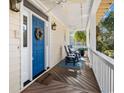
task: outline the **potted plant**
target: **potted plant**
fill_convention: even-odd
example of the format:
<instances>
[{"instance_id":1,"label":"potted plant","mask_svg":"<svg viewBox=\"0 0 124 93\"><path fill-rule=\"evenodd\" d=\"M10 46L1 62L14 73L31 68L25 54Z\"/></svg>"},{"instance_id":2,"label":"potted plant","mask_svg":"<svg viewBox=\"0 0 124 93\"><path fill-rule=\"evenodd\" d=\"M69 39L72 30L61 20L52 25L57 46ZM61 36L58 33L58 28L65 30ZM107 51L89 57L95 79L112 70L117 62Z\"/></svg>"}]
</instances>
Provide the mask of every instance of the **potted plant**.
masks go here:
<instances>
[{"instance_id":1,"label":"potted plant","mask_svg":"<svg viewBox=\"0 0 124 93\"><path fill-rule=\"evenodd\" d=\"M80 42L85 45L86 43L86 35L85 31L76 31L74 35L74 41L76 42ZM81 54L81 56L84 56L84 51L87 49L83 48L79 48L78 50Z\"/></svg>"}]
</instances>

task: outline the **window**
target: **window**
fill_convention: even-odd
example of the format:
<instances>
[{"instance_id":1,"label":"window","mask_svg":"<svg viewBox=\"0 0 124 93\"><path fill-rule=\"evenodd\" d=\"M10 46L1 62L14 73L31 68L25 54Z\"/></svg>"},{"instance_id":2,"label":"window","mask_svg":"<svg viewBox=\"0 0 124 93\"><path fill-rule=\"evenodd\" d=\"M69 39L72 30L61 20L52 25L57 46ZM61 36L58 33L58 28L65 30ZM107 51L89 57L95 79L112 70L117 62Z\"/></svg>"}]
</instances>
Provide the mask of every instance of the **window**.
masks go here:
<instances>
[{"instance_id":1,"label":"window","mask_svg":"<svg viewBox=\"0 0 124 93\"><path fill-rule=\"evenodd\" d=\"M97 22L98 22L96 28L96 49L99 51L112 58L114 58L114 4L111 4L105 13L104 16L102 16L100 20L99 19L99 23L98 20L98 16L96 16L97 18ZM100 11L100 9L97 10ZM98 11L97 13L99 13Z\"/></svg>"},{"instance_id":2,"label":"window","mask_svg":"<svg viewBox=\"0 0 124 93\"><path fill-rule=\"evenodd\" d=\"M23 16L23 47L27 47L27 16Z\"/></svg>"}]
</instances>

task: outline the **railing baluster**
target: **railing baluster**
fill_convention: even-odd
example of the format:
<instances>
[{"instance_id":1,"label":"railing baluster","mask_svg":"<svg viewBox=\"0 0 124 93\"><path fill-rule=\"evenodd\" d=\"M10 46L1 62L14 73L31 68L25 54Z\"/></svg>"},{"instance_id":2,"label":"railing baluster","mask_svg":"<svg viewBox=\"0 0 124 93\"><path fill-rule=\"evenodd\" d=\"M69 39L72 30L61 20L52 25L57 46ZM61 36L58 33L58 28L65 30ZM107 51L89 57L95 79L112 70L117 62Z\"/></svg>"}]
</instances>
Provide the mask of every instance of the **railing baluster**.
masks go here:
<instances>
[{"instance_id":1,"label":"railing baluster","mask_svg":"<svg viewBox=\"0 0 124 93\"><path fill-rule=\"evenodd\" d=\"M102 81L101 88L102 92L103 90L103 71L104 67L103 69L103 63L101 63L102 65L102 74L101 72L102 76L101 76L102 78L101 83Z\"/></svg>"},{"instance_id":2,"label":"railing baluster","mask_svg":"<svg viewBox=\"0 0 124 93\"><path fill-rule=\"evenodd\" d=\"M103 59L105 58L101 58L98 54L91 50L90 51L90 58L91 56L90 60L92 60L91 64L92 62L92 67L96 78L99 86L101 90L102 93L114 93L114 65L109 62L106 60Z\"/></svg>"},{"instance_id":3,"label":"railing baluster","mask_svg":"<svg viewBox=\"0 0 124 93\"><path fill-rule=\"evenodd\" d=\"M110 66L106 65L106 89L107 93L109 93L109 67Z\"/></svg>"},{"instance_id":4,"label":"railing baluster","mask_svg":"<svg viewBox=\"0 0 124 93\"><path fill-rule=\"evenodd\" d=\"M104 76L104 82L103 80L104 84L104 86L103 87L105 93L106 91L105 92L106 89L106 84L105 80L106 82L105 70L106 70L105 67L105 62L104 64L104 74L103 72Z\"/></svg>"},{"instance_id":5,"label":"railing baluster","mask_svg":"<svg viewBox=\"0 0 124 93\"><path fill-rule=\"evenodd\" d=\"M110 88L111 90L110 86L111 88L110 82L111 84L111 70L109 66L109 93L111 93L111 92Z\"/></svg>"},{"instance_id":6,"label":"railing baluster","mask_svg":"<svg viewBox=\"0 0 124 93\"><path fill-rule=\"evenodd\" d=\"M112 68L111 73L111 93L114 93L114 70Z\"/></svg>"}]
</instances>

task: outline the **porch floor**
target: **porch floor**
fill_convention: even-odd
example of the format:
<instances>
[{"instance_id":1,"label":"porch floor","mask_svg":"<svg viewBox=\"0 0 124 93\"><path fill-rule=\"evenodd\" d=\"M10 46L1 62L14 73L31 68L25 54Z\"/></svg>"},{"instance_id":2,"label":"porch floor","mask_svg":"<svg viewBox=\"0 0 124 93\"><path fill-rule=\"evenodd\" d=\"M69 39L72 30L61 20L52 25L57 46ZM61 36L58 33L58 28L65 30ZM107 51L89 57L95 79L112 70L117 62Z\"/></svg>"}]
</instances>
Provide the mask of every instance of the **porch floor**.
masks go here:
<instances>
[{"instance_id":1,"label":"porch floor","mask_svg":"<svg viewBox=\"0 0 124 93\"><path fill-rule=\"evenodd\" d=\"M81 72L76 70L71 70L67 68L62 68L57 66L57 65L48 72L41 77L37 80L35 82L22 92L23 93L100 93L100 91L96 80L92 70L87 64L87 60L85 63L84 61L84 67L83 67Z\"/></svg>"}]
</instances>

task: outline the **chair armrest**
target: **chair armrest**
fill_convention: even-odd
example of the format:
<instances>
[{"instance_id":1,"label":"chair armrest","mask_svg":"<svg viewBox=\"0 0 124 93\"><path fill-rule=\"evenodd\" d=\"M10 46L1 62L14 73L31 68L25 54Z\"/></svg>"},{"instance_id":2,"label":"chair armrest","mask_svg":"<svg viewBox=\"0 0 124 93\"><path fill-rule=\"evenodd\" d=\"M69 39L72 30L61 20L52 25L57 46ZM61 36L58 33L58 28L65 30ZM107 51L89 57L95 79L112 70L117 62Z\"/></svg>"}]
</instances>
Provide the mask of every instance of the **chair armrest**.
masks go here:
<instances>
[{"instance_id":1,"label":"chair armrest","mask_svg":"<svg viewBox=\"0 0 124 93\"><path fill-rule=\"evenodd\" d=\"M75 57L77 55L73 54L69 54L69 56L71 56Z\"/></svg>"}]
</instances>

